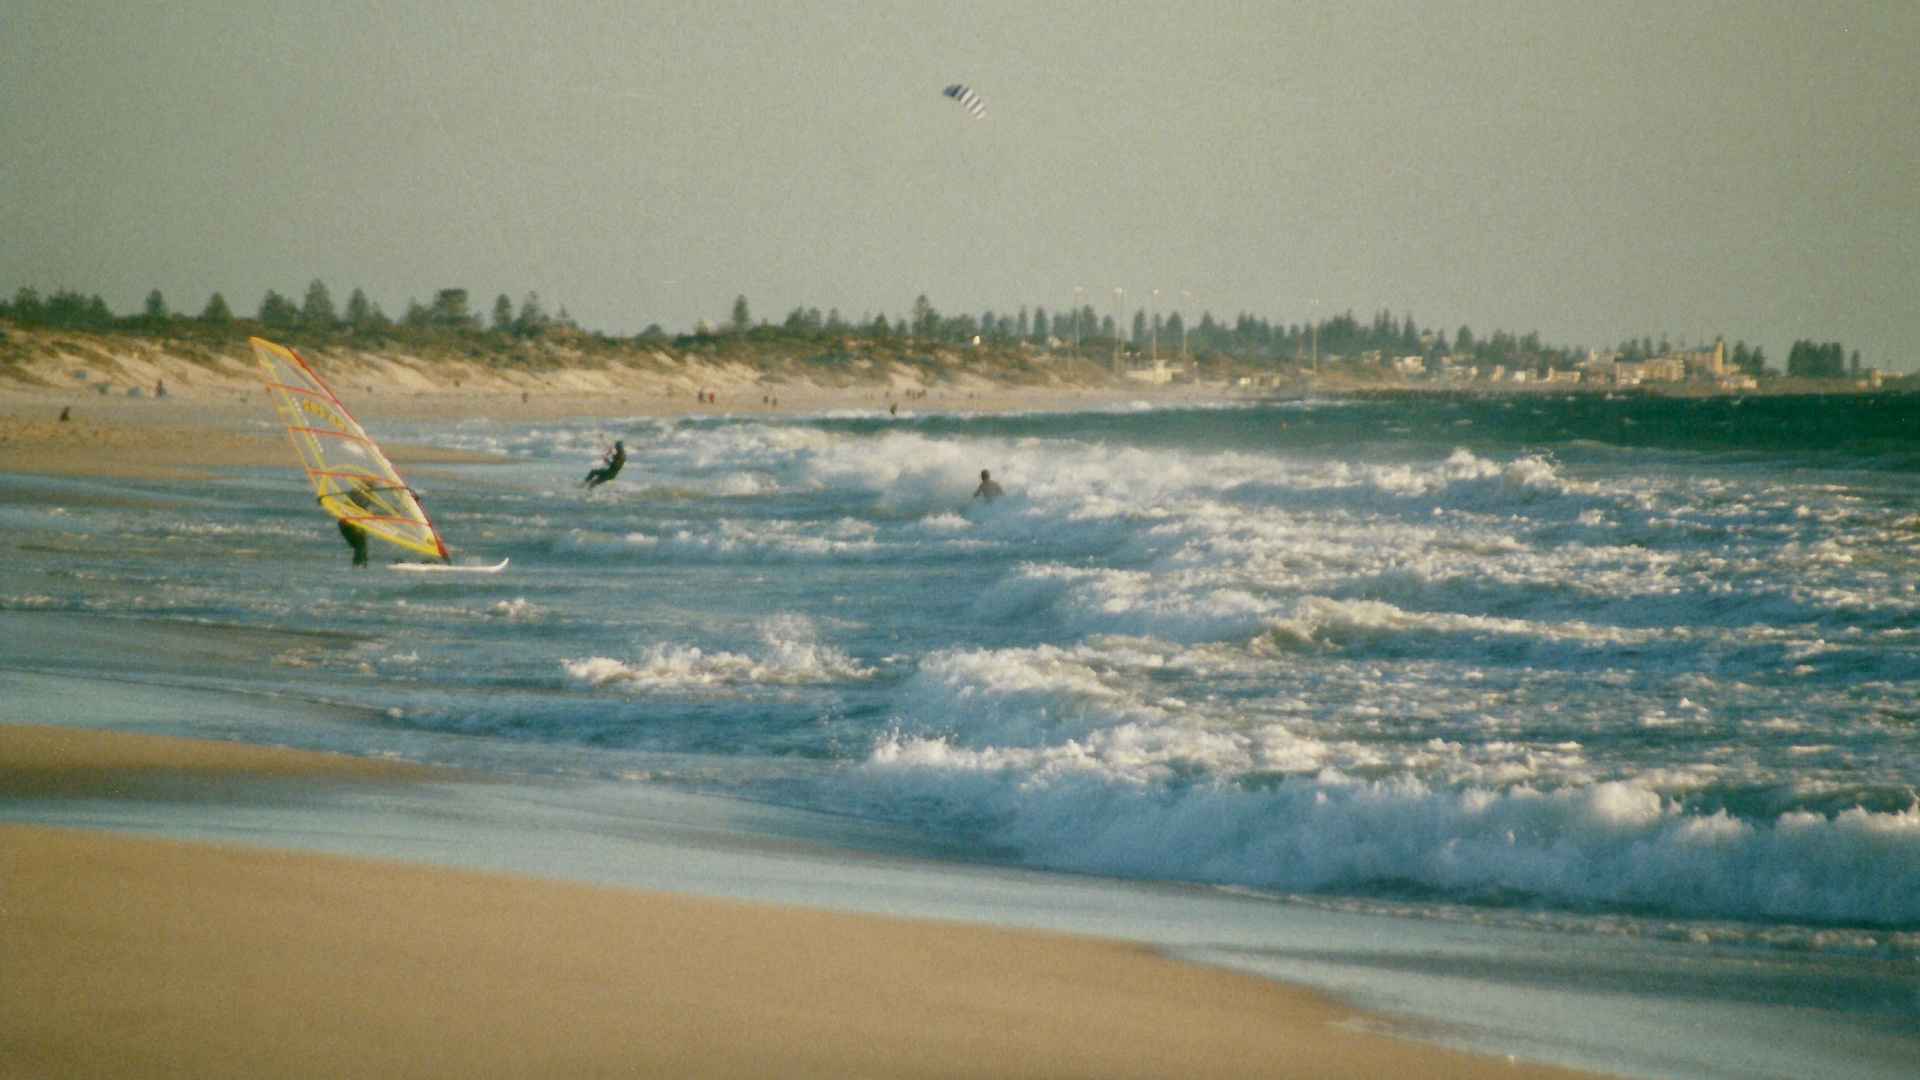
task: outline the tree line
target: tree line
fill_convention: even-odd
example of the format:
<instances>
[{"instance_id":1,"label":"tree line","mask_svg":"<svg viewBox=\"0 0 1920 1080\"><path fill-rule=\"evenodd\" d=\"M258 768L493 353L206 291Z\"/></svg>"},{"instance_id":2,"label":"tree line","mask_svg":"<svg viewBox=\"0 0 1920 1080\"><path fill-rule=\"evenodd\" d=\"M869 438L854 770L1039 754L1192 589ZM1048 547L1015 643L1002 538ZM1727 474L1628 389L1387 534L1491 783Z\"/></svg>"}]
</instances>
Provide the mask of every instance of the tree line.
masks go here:
<instances>
[{"instance_id":1,"label":"tree line","mask_svg":"<svg viewBox=\"0 0 1920 1080\"><path fill-rule=\"evenodd\" d=\"M1862 373L1860 354L1857 349L1852 352L1850 362L1840 342L1819 343L1803 339L1795 341L1788 354L1786 372L1791 377L1836 379L1849 377L1849 365L1851 369L1851 377L1859 377Z\"/></svg>"},{"instance_id":2,"label":"tree line","mask_svg":"<svg viewBox=\"0 0 1920 1080\"><path fill-rule=\"evenodd\" d=\"M1570 366L1584 355L1584 350L1543 345L1537 333L1518 335L1498 330L1480 337L1464 324L1452 334L1418 326L1411 314L1397 317L1385 309L1363 322L1350 311L1313 323L1283 324L1242 312L1229 323L1206 312L1190 325L1178 310L1164 315L1136 308L1129 331L1117 330L1113 316L1099 314L1091 304L1050 311L1042 304L1009 312L943 314L922 295L915 300L910 315L889 321L885 314L848 322L835 310L823 316L817 308L795 308L777 328L793 334L908 337L946 344L1077 346L1097 354L1120 348L1133 355L1154 349L1169 359L1181 353L1246 361L1311 363L1318 359L1467 356L1472 362ZM736 333L774 329L769 323L753 324L745 296L737 298L729 330Z\"/></svg>"},{"instance_id":3,"label":"tree line","mask_svg":"<svg viewBox=\"0 0 1920 1080\"><path fill-rule=\"evenodd\" d=\"M429 304L411 300L400 320L393 320L357 286L343 306L336 306L329 288L319 279L312 281L299 303L269 288L251 318L266 328L282 332L385 331L400 326L419 329L488 330L521 338L537 337L551 326L577 327L563 309L550 316L535 293L527 293L517 308L505 293L496 298L488 321L470 309L468 289L440 289ZM196 317L172 310L160 289L150 291L140 313L117 317L100 296L62 289L43 297L33 288L21 287L10 301L0 300L0 316L21 325L88 330L162 330L195 324L210 328L227 327L238 318L221 292L214 292Z\"/></svg>"},{"instance_id":4,"label":"tree line","mask_svg":"<svg viewBox=\"0 0 1920 1080\"><path fill-rule=\"evenodd\" d=\"M1137 308L1127 329L1089 304L1052 309L1038 304L1009 311L945 314L921 294L906 314L890 318L885 312L848 319L838 311L796 306L779 324L754 320L746 296L738 296L724 327L706 324L673 340L694 340L724 335L803 340L853 337L955 345L1078 347L1092 355L1157 353L1273 365L1414 357L1517 368L1570 369L1586 357L1585 349L1544 344L1537 332L1519 335L1499 329L1482 335L1463 324L1451 333L1419 326L1410 313L1398 316L1384 309L1361 321L1350 310L1315 322L1281 323L1243 312L1229 321L1204 312L1190 324L1179 310L1164 314ZM517 339L535 338L555 327L579 329L563 308L550 315L535 292L516 303L501 293L485 314L473 310L468 289L440 288L426 304L412 299L398 320L391 318L357 286L340 306L323 280L314 279L298 302L269 288L250 318L268 331L289 334L429 332L491 333ZM63 289L46 296L24 286L0 306L0 316L19 324L75 329L151 332L197 328L217 333L239 320L222 294L214 292L197 316L172 311L160 289L151 290L138 314L115 315L101 297ZM1861 373L1858 350L1849 359L1838 342L1795 341L1786 361L1787 376L1840 379ZM1729 366L1755 376L1771 374L1763 349L1738 340L1728 353ZM1671 344L1648 337L1624 340L1616 350L1620 360L1639 361L1671 353ZM641 340L669 340L656 322L636 336Z\"/></svg>"}]
</instances>

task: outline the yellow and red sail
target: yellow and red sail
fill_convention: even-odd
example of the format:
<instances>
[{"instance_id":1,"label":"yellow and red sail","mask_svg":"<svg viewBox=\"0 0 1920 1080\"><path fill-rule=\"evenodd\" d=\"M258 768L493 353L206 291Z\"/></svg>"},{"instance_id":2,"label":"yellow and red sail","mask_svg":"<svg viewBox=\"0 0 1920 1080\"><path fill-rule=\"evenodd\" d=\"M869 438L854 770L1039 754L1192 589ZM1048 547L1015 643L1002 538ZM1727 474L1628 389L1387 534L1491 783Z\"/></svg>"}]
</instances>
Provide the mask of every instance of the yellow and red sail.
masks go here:
<instances>
[{"instance_id":1,"label":"yellow and red sail","mask_svg":"<svg viewBox=\"0 0 1920 1080\"><path fill-rule=\"evenodd\" d=\"M415 497L383 453L335 395L294 351L258 337L249 340L266 373L265 379L290 438L303 463L323 510L401 548L446 560L447 548Z\"/></svg>"}]
</instances>

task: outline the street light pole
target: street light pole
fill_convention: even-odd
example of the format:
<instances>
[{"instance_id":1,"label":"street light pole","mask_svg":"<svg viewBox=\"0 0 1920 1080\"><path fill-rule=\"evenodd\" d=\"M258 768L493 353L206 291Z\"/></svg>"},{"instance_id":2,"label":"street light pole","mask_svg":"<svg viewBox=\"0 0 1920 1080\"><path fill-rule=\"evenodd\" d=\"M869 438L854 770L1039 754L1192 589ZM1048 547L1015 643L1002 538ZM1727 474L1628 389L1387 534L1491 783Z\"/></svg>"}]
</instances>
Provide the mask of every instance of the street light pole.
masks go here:
<instances>
[{"instance_id":1,"label":"street light pole","mask_svg":"<svg viewBox=\"0 0 1920 1080\"><path fill-rule=\"evenodd\" d=\"M1150 310L1150 357L1154 367L1158 369L1157 346L1157 334L1159 323L1157 311L1157 297L1159 289L1151 289Z\"/></svg>"},{"instance_id":2,"label":"street light pole","mask_svg":"<svg viewBox=\"0 0 1920 1080\"><path fill-rule=\"evenodd\" d=\"M1312 344L1312 371L1317 377L1317 297L1310 302L1310 332Z\"/></svg>"},{"instance_id":3,"label":"street light pole","mask_svg":"<svg viewBox=\"0 0 1920 1080\"><path fill-rule=\"evenodd\" d=\"M1184 290L1181 294L1183 303L1181 308L1182 326L1181 351L1181 362L1183 366L1189 361L1188 344L1187 336L1190 317L1190 292Z\"/></svg>"}]
</instances>

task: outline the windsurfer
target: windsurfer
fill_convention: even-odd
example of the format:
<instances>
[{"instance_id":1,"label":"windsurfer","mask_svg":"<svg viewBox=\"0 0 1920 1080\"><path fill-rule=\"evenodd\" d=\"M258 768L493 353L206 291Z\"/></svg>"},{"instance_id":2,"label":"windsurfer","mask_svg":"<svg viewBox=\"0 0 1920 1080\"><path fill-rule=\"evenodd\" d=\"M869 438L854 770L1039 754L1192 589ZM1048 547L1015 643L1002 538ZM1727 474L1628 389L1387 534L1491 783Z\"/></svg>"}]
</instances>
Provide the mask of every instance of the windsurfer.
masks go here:
<instances>
[{"instance_id":1,"label":"windsurfer","mask_svg":"<svg viewBox=\"0 0 1920 1080\"><path fill-rule=\"evenodd\" d=\"M338 518L337 523L342 535L353 550L352 565L356 568L363 568L369 565L369 553L368 534L364 528L345 518ZM354 479L343 494L348 501L361 510L370 512L373 508L370 490L364 481Z\"/></svg>"},{"instance_id":2,"label":"windsurfer","mask_svg":"<svg viewBox=\"0 0 1920 1080\"><path fill-rule=\"evenodd\" d=\"M353 551L352 565L357 568L363 568L369 565L369 546L365 530L344 519L337 519L339 530Z\"/></svg>"},{"instance_id":3,"label":"windsurfer","mask_svg":"<svg viewBox=\"0 0 1920 1080\"><path fill-rule=\"evenodd\" d=\"M591 489L614 478L621 470L626 460L623 441L616 441L613 448L602 459L605 464L590 471L582 483L586 488Z\"/></svg>"}]
</instances>

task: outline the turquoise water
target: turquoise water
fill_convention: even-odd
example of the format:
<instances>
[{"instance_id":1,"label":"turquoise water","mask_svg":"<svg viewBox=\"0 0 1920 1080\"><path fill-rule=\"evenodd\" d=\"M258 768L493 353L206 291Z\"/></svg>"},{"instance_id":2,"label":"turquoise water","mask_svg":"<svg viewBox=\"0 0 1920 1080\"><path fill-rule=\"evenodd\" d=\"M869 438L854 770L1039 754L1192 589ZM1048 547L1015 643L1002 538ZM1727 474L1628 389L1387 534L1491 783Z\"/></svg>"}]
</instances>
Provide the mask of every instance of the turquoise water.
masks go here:
<instances>
[{"instance_id":1,"label":"turquoise water","mask_svg":"<svg viewBox=\"0 0 1920 1080\"><path fill-rule=\"evenodd\" d=\"M522 784L486 809L400 808L461 825L438 857L491 865L488 839L537 828L557 790L580 802L552 832L602 853L557 867L568 876L867 907L888 889L848 884L880 860L900 876L898 910L1087 928L1112 889L1187 913L1135 918L1125 933L1348 994L1450 1028L1456 1041L1653 1076L1867 1075L1920 1044L1920 618L1920 447L1910 398L1379 401L991 416L757 416L377 426L376 437L506 454L510 464L405 470L459 557L513 562L497 576L358 572L291 467L180 483L0 477L0 680L16 717L273 741L487 767ZM1619 1016L1610 1038L1535 1015L1543 986L1568 1010L1592 1012L1591 994L1721 1032L1676 1056L1648 1056L1660 1021ZM303 818L274 835L364 851L393 828L338 829ZM1311 947L1284 927L1329 919L1395 945ZM246 835L249 820L201 808L190 821L154 809L151 827ZM576 482L614 437L632 456L621 478L587 496ZM635 835L703 858L661 881L659 854L599 845ZM1009 492L991 505L968 498L983 467ZM1215 949L1221 919L1270 926ZM1463 984L1493 1028L1447 1010Z\"/></svg>"}]
</instances>

